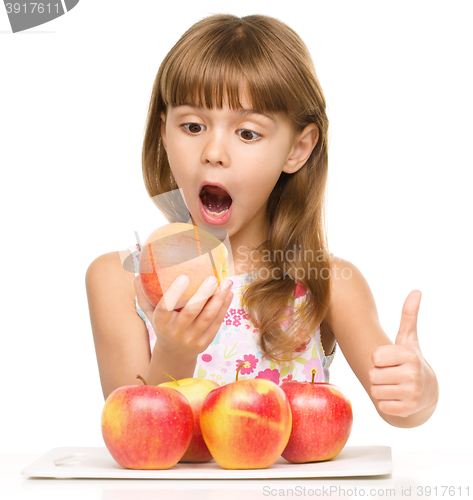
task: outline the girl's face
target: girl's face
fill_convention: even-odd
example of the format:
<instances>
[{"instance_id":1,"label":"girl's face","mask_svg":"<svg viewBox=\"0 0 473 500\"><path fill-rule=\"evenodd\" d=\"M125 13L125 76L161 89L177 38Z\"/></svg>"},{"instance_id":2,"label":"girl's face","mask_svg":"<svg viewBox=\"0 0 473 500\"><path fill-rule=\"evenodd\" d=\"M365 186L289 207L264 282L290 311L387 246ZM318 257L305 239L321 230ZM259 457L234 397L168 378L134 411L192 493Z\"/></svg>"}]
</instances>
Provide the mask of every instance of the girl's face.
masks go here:
<instances>
[{"instance_id":1,"label":"girl's face","mask_svg":"<svg viewBox=\"0 0 473 500\"><path fill-rule=\"evenodd\" d=\"M315 124L309 125L301 134L295 135L289 117L278 113L267 115L250 109L249 101L244 96L242 100L243 110L233 110L225 103L222 109L191 106L191 104L168 108L167 116L162 115L161 134L173 175L178 185L183 191L187 205L195 224L202 226L210 225L201 215L199 194L201 186L207 182L221 184L233 198L231 217L222 225L230 237L243 230L250 242L266 240L261 232L266 226L265 208L269 197L282 171L292 173L302 167L316 143L318 135ZM300 143L301 136L305 136L305 142Z\"/></svg>"}]
</instances>

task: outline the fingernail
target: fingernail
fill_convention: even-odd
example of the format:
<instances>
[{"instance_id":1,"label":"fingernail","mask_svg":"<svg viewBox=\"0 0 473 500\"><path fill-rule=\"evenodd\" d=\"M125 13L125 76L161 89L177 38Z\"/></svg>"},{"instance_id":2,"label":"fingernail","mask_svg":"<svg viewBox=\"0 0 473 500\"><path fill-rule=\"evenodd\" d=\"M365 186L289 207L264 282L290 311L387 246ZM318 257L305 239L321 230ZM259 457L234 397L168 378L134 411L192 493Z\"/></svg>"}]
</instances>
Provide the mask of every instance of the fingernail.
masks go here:
<instances>
[{"instance_id":1,"label":"fingernail","mask_svg":"<svg viewBox=\"0 0 473 500\"><path fill-rule=\"evenodd\" d=\"M229 279L226 279L222 284L222 290L227 290L233 286L233 281Z\"/></svg>"},{"instance_id":2,"label":"fingernail","mask_svg":"<svg viewBox=\"0 0 473 500\"><path fill-rule=\"evenodd\" d=\"M214 276L209 276L204 282L205 285L210 286L215 286L218 282L217 278Z\"/></svg>"},{"instance_id":3,"label":"fingernail","mask_svg":"<svg viewBox=\"0 0 473 500\"><path fill-rule=\"evenodd\" d=\"M180 275L177 280L178 284L179 284L183 285L188 283L188 279L187 275Z\"/></svg>"}]
</instances>

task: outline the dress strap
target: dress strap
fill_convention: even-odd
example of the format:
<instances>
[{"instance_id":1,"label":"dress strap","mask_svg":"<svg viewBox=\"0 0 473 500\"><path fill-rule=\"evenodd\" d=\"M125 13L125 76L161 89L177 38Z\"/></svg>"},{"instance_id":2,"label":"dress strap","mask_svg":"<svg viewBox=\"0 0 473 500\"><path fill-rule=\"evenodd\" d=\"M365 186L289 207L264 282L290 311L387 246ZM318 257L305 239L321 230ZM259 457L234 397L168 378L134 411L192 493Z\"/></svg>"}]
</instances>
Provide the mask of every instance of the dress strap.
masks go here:
<instances>
[{"instance_id":1,"label":"dress strap","mask_svg":"<svg viewBox=\"0 0 473 500\"><path fill-rule=\"evenodd\" d=\"M140 246L138 243L137 243L135 243L131 245L126 249L130 251L133 261L135 276L138 275L139 269Z\"/></svg>"}]
</instances>

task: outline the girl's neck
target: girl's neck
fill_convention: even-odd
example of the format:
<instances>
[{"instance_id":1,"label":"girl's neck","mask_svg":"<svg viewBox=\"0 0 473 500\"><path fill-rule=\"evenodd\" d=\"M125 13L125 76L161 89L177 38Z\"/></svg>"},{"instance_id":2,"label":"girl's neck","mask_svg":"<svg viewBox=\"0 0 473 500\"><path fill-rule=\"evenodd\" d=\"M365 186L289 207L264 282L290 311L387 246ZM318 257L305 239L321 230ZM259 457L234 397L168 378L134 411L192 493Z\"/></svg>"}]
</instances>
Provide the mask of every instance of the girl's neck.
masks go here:
<instances>
[{"instance_id":1,"label":"girl's neck","mask_svg":"<svg viewBox=\"0 0 473 500\"><path fill-rule=\"evenodd\" d=\"M267 234L267 228L262 228L260 223L256 228L256 220L252 220L252 224L247 225L245 229L229 236L234 266L234 276L242 275L251 273L252 269L256 262L262 258L256 248L267 239L263 236ZM194 219L191 217L188 223L196 225Z\"/></svg>"}]
</instances>

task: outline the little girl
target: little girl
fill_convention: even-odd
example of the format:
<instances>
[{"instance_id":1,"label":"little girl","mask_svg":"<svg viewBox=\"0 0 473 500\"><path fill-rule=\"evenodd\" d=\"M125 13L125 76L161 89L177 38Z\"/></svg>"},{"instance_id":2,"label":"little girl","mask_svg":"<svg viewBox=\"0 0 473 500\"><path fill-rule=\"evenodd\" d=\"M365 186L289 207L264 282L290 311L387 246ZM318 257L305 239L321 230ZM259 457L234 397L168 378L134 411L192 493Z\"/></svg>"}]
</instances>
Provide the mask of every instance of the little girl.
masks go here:
<instances>
[{"instance_id":1,"label":"little girl","mask_svg":"<svg viewBox=\"0 0 473 500\"><path fill-rule=\"evenodd\" d=\"M130 247L135 263L134 275L123 268L118 251L95 258L87 270L86 283L92 328L104 398L122 385L142 384L135 376L140 373L151 386L170 380L165 372L177 379L196 377L213 379L221 385L233 382L239 365L239 378L269 378L277 384L290 380L328 382L330 364L338 345L383 419L394 426L411 427L424 423L434 411L439 396L436 375L422 355L417 337L416 324L421 295L416 289L409 294L402 311L401 322L394 346L380 325L371 289L356 266L327 252L324 210L328 163L326 103L309 52L297 34L281 21L264 15L240 17L220 13L203 19L190 28L163 59L153 87L142 154L143 176L150 197L182 191L191 219L180 219L171 206L163 210L169 222L185 222L199 226L222 226L231 243L235 273L219 284L217 278L206 280L186 306L179 311L172 310L190 282L186 275L176 280L166 293L167 308L162 299L154 309L144 295L137 275L140 246Z\"/></svg>"}]
</instances>

